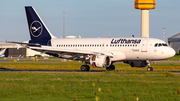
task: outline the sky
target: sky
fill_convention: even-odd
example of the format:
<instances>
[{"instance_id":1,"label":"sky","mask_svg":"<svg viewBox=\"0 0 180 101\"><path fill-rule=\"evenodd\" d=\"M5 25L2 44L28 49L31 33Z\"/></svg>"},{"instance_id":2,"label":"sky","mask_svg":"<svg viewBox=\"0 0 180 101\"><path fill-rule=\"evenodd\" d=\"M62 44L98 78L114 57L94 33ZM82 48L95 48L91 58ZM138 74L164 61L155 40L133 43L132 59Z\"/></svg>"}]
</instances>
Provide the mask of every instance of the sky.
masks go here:
<instances>
[{"instance_id":1,"label":"sky","mask_svg":"<svg viewBox=\"0 0 180 101\"><path fill-rule=\"evenodd\" d=\"M86 38L107 37L110 33L111 37L132 37L133 34L136 38L141 36L141 10L135 9L134 6L134 0L75 0L1 0L0 7L0 41L21 41L30 40L30 36L25 12L25 6L33 6L36 10L41 18L48 28L53 35L57 37L63 37L63 12L65 12L65 32L66 36L73 35L73 36L80 35ZM154 38L163 39L163 28L165 28L166 39L179 32L180 32L180 10L179 3L180 5L180 0L156 0L156 8L150 11L149 17L150 21L150 37Z\"/></svg>"}]
</instances>

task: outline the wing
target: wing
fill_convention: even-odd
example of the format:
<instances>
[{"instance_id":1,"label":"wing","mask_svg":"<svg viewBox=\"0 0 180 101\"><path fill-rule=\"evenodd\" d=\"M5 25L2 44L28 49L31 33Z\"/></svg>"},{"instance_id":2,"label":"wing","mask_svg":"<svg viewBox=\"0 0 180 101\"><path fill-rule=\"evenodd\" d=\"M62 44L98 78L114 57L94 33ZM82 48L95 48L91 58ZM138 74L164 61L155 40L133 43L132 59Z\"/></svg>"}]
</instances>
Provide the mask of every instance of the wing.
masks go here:
<instances>
[{"instance_id":1,"label":"wing","mask_svg":"<svg viewBox=\"0 0 180 101\"><path fill-rule=\"evenodd\" d=\"M28 46L33 46L40 47L41 45L40 44L30 43L17 42L6 41L8 42L6 43L11 43L23 45Z\"/></svg>"},{"instance_id":2,"label":"wing","mask_svg":"<svg viewBox=\"0 0 180 101\"><path fill-rule=\"evenodd\" d=\"M27 47L33 50L38 51L42 53L48 54L53 56L65 58L75 60L84 60L85 58L85 57L93 55L107 55L113 57L113 54L112 53L104 52L87 51L82 50L68 49L67 49L56 47L47 46L35 47L29 46L31 47Z\"/></svg>"},{"instance_id":3,"label":"wing","mask_svg":"<svg viewBox=\"0 0 180 101\"><path fill-rule=\"evenodd\" d=\"M85 60L85 56L86 57L93 55L107 55L111 57L113 57L113 53L109 52L104 52L88 51L83 50L67 49L61 48L59 47L45 46L38 44L28 43L16 42L12 42L8 41L8 43L14 43L24 45L28 48L39 52L51 55L57 57L69 59L76 60Z\"/></svg>"}]
</instances>

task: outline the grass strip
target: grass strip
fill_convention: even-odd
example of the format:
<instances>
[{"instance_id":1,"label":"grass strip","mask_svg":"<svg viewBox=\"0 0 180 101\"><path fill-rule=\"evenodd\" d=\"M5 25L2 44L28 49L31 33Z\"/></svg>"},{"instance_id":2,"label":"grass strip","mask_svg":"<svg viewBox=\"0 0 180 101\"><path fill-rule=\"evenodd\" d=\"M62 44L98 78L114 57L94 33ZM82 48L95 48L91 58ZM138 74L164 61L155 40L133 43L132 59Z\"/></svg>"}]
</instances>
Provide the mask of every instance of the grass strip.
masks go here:
<instances>
[{"instance_id":1,"label":"grass strip","mask_svg":"<svg viewBox=\"0 0 180 101\"><path fill-rule=\"evenodd\" d=\"M0 100L5 101L25 101L23 100L30 101L34 100L43 101L57 101L61 100L66 101L90 101L94 100L105 101L113 100L128 101L140 100L143 101L147 100L164 101L179 101L180 99L180 81L179 83L180 74L174 74L167 72L158 71L152 72L132 70L131 71L127 70L120 70L111 72L93 73L73 73L75 72L69 73L46 73L24 72L0 72Z\"/></svg>"}]
</instances>

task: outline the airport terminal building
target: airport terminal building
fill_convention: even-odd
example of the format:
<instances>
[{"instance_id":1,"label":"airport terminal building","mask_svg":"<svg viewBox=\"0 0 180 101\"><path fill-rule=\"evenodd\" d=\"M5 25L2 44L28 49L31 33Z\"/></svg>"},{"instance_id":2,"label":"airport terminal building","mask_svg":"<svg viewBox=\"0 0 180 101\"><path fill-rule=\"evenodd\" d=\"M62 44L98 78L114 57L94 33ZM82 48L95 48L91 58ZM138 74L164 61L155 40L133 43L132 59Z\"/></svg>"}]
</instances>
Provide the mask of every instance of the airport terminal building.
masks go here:
<instances>
[{"instance_id":1,"label":"airport terminal building","mask_svg":"<svg viewBox=\"0 0 180 101\"><path fill-rule=\"evenodd\" d=\"M177 53L180 53L180 32L172 36L167 39L168 45L172 47Z\"/></svg>"},{"instance_id":2,"label":"airport terminal building","mask_svg":"<svg viewBox=\"0 0 180 101\"><path fill-rule=\"evenodd\" d=\"M6 58L7 57L19 57L19 56L23 57L27 57L36 55L49 56L45 54L42 54L39 52L26 48L20 45L14 44L12 43L0 42L0 48L2 49L3 48L7 48L4 54Z\"/></svg>"}]
</instances>

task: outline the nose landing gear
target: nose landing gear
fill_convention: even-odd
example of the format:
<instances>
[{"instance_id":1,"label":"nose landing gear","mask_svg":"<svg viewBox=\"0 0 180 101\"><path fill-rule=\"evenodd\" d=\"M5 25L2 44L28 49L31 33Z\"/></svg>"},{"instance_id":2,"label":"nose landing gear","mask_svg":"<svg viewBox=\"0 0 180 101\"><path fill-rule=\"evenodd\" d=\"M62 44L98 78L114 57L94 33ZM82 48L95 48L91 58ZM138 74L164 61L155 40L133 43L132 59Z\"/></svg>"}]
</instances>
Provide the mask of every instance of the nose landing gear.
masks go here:
<instances>
[{"instance_id":1,"label":"nose landing gear","mask_svg":"<svg viewBox=\"0 0 180 101\"><path fill-rule=\"evenodd\" d=\"M148 67L147 70L149 71L153 71L153 68L152 67Z\"/></svg>"},{"instance_id":2,"label":"nose landing gear","mask_svg":"<svg viewBox=\"0 0 180 101\"><path fill-rule=\"evenodd\" d=\"M147 60L147 62L148 66L147 71L153 71L153 68L152 68L149 60Z\"/></svg>"}]
</instances>

